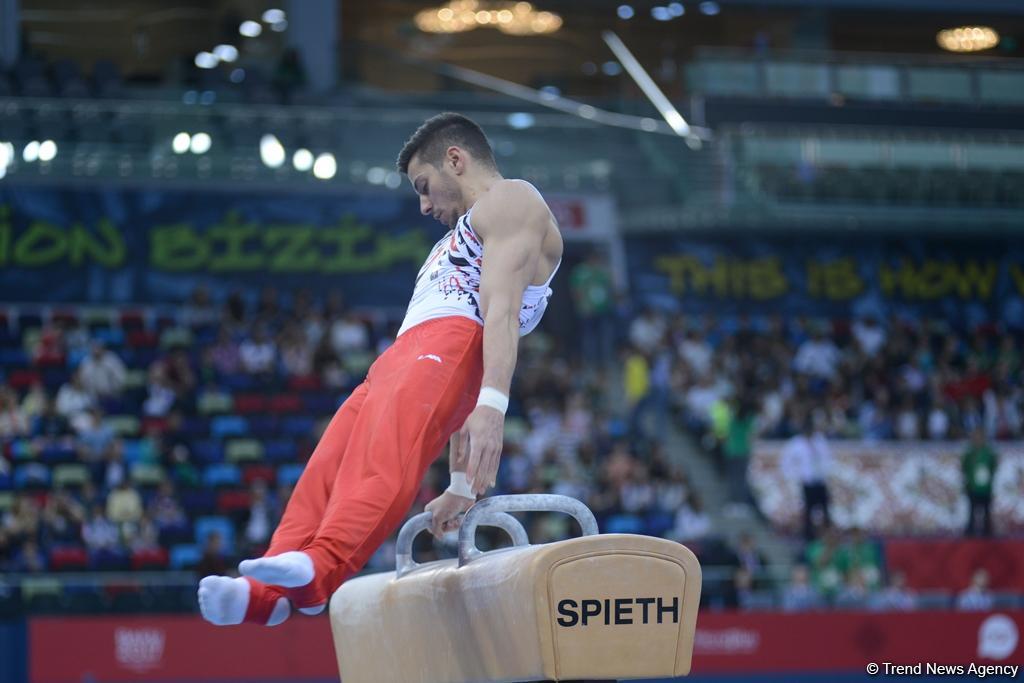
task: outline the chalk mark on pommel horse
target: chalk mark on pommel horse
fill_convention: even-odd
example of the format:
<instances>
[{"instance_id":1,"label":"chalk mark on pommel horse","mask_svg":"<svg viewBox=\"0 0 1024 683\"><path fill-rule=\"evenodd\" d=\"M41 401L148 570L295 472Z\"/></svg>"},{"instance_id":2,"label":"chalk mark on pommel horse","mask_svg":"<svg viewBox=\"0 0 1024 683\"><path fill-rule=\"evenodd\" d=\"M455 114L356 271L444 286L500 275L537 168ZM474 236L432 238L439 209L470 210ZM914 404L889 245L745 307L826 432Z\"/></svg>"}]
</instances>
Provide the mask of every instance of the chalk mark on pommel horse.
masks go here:
<instances>
[{"instance_id":1,"label":"chalk mark on pommel horse","mask_svg":"<svg viewBox=\"0 0 1024 683\"><path fill-rule=\"evenodd\" d=\"M459 558L419 564L411 558L413 539L431 525L429 512L412 517L400 531L396 547L396 571L369 575L343 583L331 599L330 619L342 683L513 683L530 681L611 680L683 676L689 673L701 584L701 570L695 555L682 545L664 539L630 534L600 534L593 513L582 503L566 496L530 494L483 499L467 511L459 531ZM530 546L525 528L509 512L560 511L575 517L583 532L580 538ZM485 552L477 550L474 537L479 526L501 527L512 538L513 546Z\"/></svg>"}]
</instances>

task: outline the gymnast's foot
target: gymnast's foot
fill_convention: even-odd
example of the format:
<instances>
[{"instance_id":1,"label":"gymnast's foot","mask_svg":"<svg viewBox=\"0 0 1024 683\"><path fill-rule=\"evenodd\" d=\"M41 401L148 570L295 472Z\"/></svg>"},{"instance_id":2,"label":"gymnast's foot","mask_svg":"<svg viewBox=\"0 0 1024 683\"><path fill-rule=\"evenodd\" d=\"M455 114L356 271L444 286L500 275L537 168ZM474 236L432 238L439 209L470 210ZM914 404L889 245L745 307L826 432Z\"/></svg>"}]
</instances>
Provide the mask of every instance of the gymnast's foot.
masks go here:
<instances>
[{"instance_id":1,"label":"gymnast's foot","mask_svg":"<svg viewBox=\"0 0 1024 683\"><path fill-rule=\"evenodd\" d=\"M242 561L239 566L239 570L242 574L267 584L275 585L287 588L294 588L304 586L312 582L315 574L312 559L305 553L297 551L290 551L274 556Z\"/></svg>"},{"instance_id":2,"label":"gymnast's foot","mask_svg":"<svg viewBox=\"0 0 1024 683\"><path fill-rule=\"evenodd\" d=\"M198 600L203 618L212 624L221 626L242 624L249 605L251 588L249 582L243 578L233 578L221 576L207 576L200 581L198 592ZM276 602L265 625L272 626L280 624L290 616L290 604L286 598L280 597Z\"/></svg>"}]
</instances>

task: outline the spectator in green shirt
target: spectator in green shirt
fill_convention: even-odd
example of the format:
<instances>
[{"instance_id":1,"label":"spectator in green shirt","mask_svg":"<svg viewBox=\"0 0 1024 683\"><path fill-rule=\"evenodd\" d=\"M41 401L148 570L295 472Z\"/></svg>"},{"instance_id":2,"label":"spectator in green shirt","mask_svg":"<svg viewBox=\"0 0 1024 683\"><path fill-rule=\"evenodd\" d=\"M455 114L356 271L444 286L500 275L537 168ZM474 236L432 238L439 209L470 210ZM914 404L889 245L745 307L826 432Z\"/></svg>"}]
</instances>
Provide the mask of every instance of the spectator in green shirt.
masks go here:
<instances>
[{"instance_id":1,"label":"spectator in green shirt","mask_svg":"<svg viewBox=\"0 0 1024 683\"><path fill-rule=\"evenodd\" d=\"M723 451L730 487L731 503L747 506L752 501L747 480L748 463L753 450L753 443L756 433L756 408L752 401L745 397L739 400L735 411L728 422L723 443Z\"/></svg>"},{"instance_id":2,"label":"spectator in green shirt","mask_svg":"<svg viewBox=\"0 0 1024 683\"><path fill-rule=\"evenodd\" d=\"M972 433L970 445L962 456L962 467L965 490L969 500L969 516L965 534L969 536L980 535L987 537L992 535L991 512L992 486L998 463L998 456L988 443L983 427L978 427Z\"/></svg>"},{"instance_id":3,"label":"spectator in green shirt","mask_svg":"<svg viewBox=\"0 0 1024 683\"><path fill-rule=\"evenodd\" d=\"M613 362L614 331L614 292L611 274L601 253L595 250L588 256L587 260L574 267L570 275L570 288L576 312L580 318L582 331L581 338L581 349L585 362L594 365L605 365Z\"/></svg>"}]
</instances>

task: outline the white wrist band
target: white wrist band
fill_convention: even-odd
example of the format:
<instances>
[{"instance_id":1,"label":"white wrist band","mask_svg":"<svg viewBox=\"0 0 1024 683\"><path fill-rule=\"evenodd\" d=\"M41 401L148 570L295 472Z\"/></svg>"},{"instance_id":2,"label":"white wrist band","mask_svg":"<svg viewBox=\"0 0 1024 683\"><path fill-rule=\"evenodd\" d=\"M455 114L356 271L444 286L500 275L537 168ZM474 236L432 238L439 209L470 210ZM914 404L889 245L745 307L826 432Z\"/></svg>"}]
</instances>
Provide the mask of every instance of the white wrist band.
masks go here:
<instances>
[{"instance_id":1,"label":"white wrist band","mask_svg":"<svg viewBox=\"0 0 1024 683\"><path fill-rule=\"evenodd\" d=\"M478 399L477 406L484 405L495 409L499 411L504 415L507 411L509 401L509 397L493 387L483 387L480 392Z\"/></svg>"},{"instance_id":2,"label":"white wrist band","mask_svg":"<svg viewBox=\"0 0 1024 683\"><path fill-rule=\"evenodd\" d=\"M476 499L476 496L472 491L465 472L451 472L451 482L446 491L464 498Z\"/></svg>"}]
</instances>

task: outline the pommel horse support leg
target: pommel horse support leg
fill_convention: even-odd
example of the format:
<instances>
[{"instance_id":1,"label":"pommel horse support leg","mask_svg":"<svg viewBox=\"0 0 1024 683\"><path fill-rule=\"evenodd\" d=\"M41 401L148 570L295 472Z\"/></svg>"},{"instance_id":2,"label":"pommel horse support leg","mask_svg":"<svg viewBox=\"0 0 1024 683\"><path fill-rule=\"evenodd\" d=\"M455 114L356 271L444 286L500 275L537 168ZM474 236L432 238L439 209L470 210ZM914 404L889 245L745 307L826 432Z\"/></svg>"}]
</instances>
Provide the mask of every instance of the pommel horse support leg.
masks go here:
<instances>
[{"instance_id":1,"label":"pommel horse support leg","mask_svg":"<svg viewBox=\"0 0 1024 683\"><path fill-rule=\"evenodd\" d=\"M465 516L459 534L459 559L416 564L411 557L412 538L429 527L429 512L410 519L398 535L396 572L374 574L344 582L331 599L330 616L342 683L507 683L527 681L610 680L680 676L689 674L701 584L701 570L695 555L684 546L664 539L630 534L599 535L595 518L585 505L569 497L538 494L494 497L480 501ZM583 537L541 545L529 545L525 531L509 511L560 511L572 515L583 529ZM475 548L477 526L499 526L512 536L514 546L484 553Z\"/></svg>"}]
</instances>

